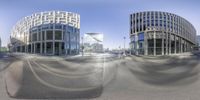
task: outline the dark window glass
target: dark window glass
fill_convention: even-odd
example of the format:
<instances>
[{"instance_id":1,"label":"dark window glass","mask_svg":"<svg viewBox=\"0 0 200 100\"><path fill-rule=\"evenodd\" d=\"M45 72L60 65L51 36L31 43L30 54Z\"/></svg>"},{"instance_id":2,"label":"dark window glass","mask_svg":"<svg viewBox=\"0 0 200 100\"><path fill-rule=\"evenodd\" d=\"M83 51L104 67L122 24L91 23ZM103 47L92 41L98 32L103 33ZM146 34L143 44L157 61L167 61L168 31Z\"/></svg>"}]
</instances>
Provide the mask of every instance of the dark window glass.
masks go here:
<instances>
[{"instance_id":1,"label":"dark window glass","mask_svg":"<svg viewBox=\"0 0 200 100\"><path fill-rule=\"evenodd\" d=\"M47 40L53 40L53 31L47 31L46 36Z\"/></svg>"},{"instance_id":2,"label":"dark window glass","mask_svg":"<svg viewBox=\"0 0 200 100\"><path fill-rule=\"evenodd\" d=\"M38 37L39 41L38 39L39 42L41 39L41 32L39 32Z\"/></svg>"},{"instance_id":3,"label":"dark window glass","mask_svg":"<svg viewBox=\"0 0 200 100\"><path fill-rule=\"evenodd\" d=\"M160 20L160 23L162 23L162 20Z\"/></svg>"},{"instance_id":4,"label":"dark window glass","mask_svg":"<svg viewBox=\"0 0 200 100\"><path fill-rule=\"evenodd\" d=\"M144 33L142 32L143 33L139 33L138 36L138 41L143 41L144 39Z\"/></svg>"},{"instance_id":5,"label":"dark window glass","mask_svg":"<svg viewBox=\"0 0 200 100\"><path fill-rule=\"evenodd\" d=\"M144 31L146 29L146 25L144 24L143 28L144 26Z\"/></svg>"},{"instance_id":6,"label":"dark window glass","mask_svg":"<svg viewBox=\"0 0 200 100\"><path fill-rule=\"evenodd\" d=\"M62 29L62 25L55 25L55 29Z\"/></svg>"},{"instance_id":7,"label":"dark window glass","mask_svg":"<svg viewBox=\"0 0 200 100\"><path fill-rule=\"evenodd\" d=\"M51 24L50 27L50 29L53 29L53 24Z\"/></svg>"},{"instance_id":8,"label":"dark window glass","mask_svg":"<svg viewBox=\"0 0 200 100\"><path fill-rule=\"evenodd\" d=\"M62 38L62 31L55 31L55 40L61 40Z\"/></svg>"},{"instance_id":9,"label":"dark window glass","mask_svg":"<svg viewBox=\"0 0 200 100\"><path fill-rule=\"evenodd\" d=\"M68 31L73 32L73 27L69 26L68 27Z\"/></svg>"},{"instance_id":10,"label":"dark window glass","mask_svg":"<svg viewBox=\"0 0 200 100\"><path fill-rule=\"evenodd\" d=\"M45 33L46 32L42 31L42 40L45 40Z\"/></svg>"},{"instance_id":11,"label":"dark window glass","mask_svg":"<svg viewBox=\"0 0 200 100\"><path fill-rule=\"evenodd\" d=\"M63 40L65 40L65 30L63 33Z\"/></svg>"},{"instance_id":12,"label":"dark window glass","mask_svg":"<svg viewBox=\"0 0 200 100\"><path fill-rule=\"evenodd\" d=\"M34 33L32 36L32 41L37 41L37 33Z\"/></svg>"}]
</instances>

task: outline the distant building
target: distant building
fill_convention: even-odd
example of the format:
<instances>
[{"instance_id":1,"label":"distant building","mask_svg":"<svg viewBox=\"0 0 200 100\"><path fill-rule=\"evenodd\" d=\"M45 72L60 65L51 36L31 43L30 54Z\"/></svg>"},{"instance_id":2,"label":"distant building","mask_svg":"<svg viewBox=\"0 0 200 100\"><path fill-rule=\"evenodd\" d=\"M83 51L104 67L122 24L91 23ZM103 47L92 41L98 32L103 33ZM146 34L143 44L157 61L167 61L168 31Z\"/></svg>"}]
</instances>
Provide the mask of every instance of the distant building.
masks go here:
<instances>
[{"instance_id":1,"label":"distant building","mask_svg":"<svg viewBox=\"0 0 200 100\"><path fill-rule=\"evenodd\" d=\"M84 51L87 52L92 52L99 53L103 52L103 43L102 45L103 39L103 34L99 33L88 33L84 34Z\"/></svg>"},{"instance_id":2,"label":"distant building","mask_svg":"<svg viewBox=\"0 0 200 100\"><path fill-rule=\"evenodd\" d=\"M11 32L11 45L10 50L13 52L18 52L33 53L49 55L64 55L62 54L70 55L79 54L80 40L80 15L75 13L63 11L45 11L47 12L43 12L35 13L29 16L25 17L18 21Z\"/></svg>"},{"instance_id":3,"label":"distant building","mask_svg":"<svg viewBox=\"0 0 200 100\"><path fill-rule=\"evenodd\" d=\"M92 45L91 43L92 51L93 52L102 53L103 51L103 44L97 43L93 43Z\"/></svg>"}]
</instances>

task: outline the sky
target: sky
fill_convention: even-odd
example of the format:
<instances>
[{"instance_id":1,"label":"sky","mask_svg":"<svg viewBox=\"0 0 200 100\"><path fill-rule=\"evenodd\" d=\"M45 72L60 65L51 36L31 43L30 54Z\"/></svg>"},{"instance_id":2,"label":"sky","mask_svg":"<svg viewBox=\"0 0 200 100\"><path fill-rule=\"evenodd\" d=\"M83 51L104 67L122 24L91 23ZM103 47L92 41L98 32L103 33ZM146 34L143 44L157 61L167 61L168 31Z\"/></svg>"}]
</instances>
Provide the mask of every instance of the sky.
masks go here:
<instances>
[{"instance_id":1,"label":"sky","mask_svg":"<svg viewBox=\"0 0 200 100\"><path fill-rule=\"evenodd\" d=\"M109 49L118 48L120 45L122 48L124 43L123 38L125 35L126 39L126 47L129 47L129 27L130 29L129 22L129 17L131 13L143 11L163 11L173 13L178 15L186 19L193 24L197 31L197 34L200 34L200 12L199 14L200 6L200 0L0 0L0 36L2 40L2 45L6 47L9 42L10 33L12 28L16 23L17 21L26 16L28 16L34 13L45 11L59 10L63 11L74 12L80 14L80 24L81 22L80 31L82 37L84 33L93 32L98 32L104 34L104 41L103 43L105 48L111 48Z\"/></svg>"}]
</instances>

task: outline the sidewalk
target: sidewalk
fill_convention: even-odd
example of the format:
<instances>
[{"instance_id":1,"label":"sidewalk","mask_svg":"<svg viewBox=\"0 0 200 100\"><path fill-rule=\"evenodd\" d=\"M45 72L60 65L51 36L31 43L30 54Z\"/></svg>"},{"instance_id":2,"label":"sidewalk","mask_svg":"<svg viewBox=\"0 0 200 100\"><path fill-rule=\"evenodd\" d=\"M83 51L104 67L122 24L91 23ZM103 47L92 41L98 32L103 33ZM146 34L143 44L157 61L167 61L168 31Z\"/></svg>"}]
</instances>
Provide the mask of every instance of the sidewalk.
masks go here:
<instances>
[{"instance_id":1,"label":"sidewalk","mask_svg":"<svg viewBox=\"0 0 200 100\"><path fill-rule=\"evenodd\" d=\"M152 62L159 63L163 63L169 60L174 59L183 59L193 57L198 54L200 53L198 52L195 53L191 52L188 52L179 54L163 55L159 55L155 56L149 55L150 56L146 55L138 55L140 56L136 55L129 55L129 57L125 57L130 60L134 60L140 62Z\"/></svg>"},{"instance_id":2,"label":"sidewalk","mask_svg":"<svg viewBox=\"0 0 200 100\"><path fill-rule=\"evenodd\" d=\"M62 55L58 56L54 55L56 56L50 55L45 55L37 54L23 53L11 53L8 55L17 56L22 56L26 58L27 57L38 57L45 58L60 59L64 59L73 58L82 57L82 55L83 54L73 55ZM103 54L97 53L85 53L83 56L84 57L96 57L94 58L99 57L104 57L102 56L106 57L110 54L102 53Z\"/></svg>"}]
</instances>

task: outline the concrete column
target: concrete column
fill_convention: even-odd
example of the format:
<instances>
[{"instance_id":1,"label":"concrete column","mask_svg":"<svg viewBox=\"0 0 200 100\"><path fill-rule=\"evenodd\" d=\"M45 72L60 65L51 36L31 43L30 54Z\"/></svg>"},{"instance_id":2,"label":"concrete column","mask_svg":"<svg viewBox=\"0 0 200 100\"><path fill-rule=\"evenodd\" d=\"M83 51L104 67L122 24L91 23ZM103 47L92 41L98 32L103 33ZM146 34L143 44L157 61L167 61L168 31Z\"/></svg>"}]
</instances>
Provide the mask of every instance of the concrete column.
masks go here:
<instances>
[{"instance_id":1,"label":"concrete column","mask_svg":"<svg viewBox=\"0 0 200 100\"><path fill-rule=\"evenodd\" d=\"M46 44L48 43L44 42L44 52L45 56L47 52L46 53L47 49L47 45Z\"/></svg>"},{"instance_id":2,"label":"concrete column","mask_svg":"<svg viewBox=\"0 0 200 100\"><path fill-rule=\"evenodd\" d=\"M69 39L68 43L69 49L68 47L69 53L68 53L70 56L71 52L71 33L68 34L69 38L68 41Z\"/></svg>"},{"instance_id":3,"label":"concrete column","mask_svg":"<svg viewBox=\"0 0 200 100\"><path fill-rule=\"evenodd\" d=\"M181 53L181 37L178 37L179 45L178 43L179 47L178 46L179 50L178 52Z\"/></svg>"},{"instance_id":4,"label":"concrete column","mask_svg":"<svg viewBox=\"0 0 200 100\"><path fill-rule=\"evenodd\" d=\"M138 48L139 50L138 39L138 34L136 34L135 37L136 40L135 43L136 48L135 46L136 54L137 55L139 55Z\"/></svg>"},{"instance_id":5,"label":"concrete column","mask_svg":"<svg viewBox=\"0 0 200 100\"><path fill-rule=\"evenodd\" d=\"M43 47L43 43L41 41L40 43L40 54L42 54Z\"/></svg>"},{"instance_id":6,"label":"concrete column","mask_svg":"<svg viewBox=\"0 0 200 100\"><path fill-rule=\"evenodd\" d=\"M46 51L47 47L46 42L47 44L46 39L46 32L45 30L44 37L44 53L46 56L47 52Z\"/></svg>"},{"instance_id":7,"label":"concrete column","mask_svg":"<svg viewBox=\"0 0 200 100\"><path fill-rule=\"evenodd\" d=\"M162 31L161 35L162 33L162 55L164 55L164 33Z\"/></svg>"},{"instance_id":8,"label":"concrete column","mask_svg":"<svg viewBox=\"0 0 200 100\"><path fill-rule=\"evenodd\" d=\"M183 51L182 42L182 38L180 36L180 53L184 52Z\"/></svg>"},{"instance_id":9,"label":"concrete column","mask_svg":"<svg viewBox=\"0 0 200 100\"><path fill-rule=\"evenodd\" d=\"M175 43L174 52L176 55L176 44L177 46L176 41L176 35L174 35Z\"/></svg>"},{"instance_id":10,"label":"concrete column","mask_svg":"<svg viewBox=\"0 0 200 100\"><path fill-rule=\"evenodd\" d=\"M169 56L171 53L171 33L169 33Z\"/></svg>"},{"instance_id":11,"label":"concrete column","mask_svg":"<svg viewBox=\"0 0 200 100\"><path fill-rule=\"evenodd\" d=\"M187 51L187 45L185 39L184 40L184 49L186 53Z\"/></svg>"},{"instance_id":12,"label":"concrete column","mask_svg":"<svg viewBox=\"0 0 200 100\"><path fill-rule=\"evenodd\" d=\"M182 52L186 52L186 48L185 41L183 38L183 44L184 48L183 46L184 50L183 48L184 51Z\"/></svg>"},{"instance_id":13,"label":"concrete column","mask_svg":"<svg viewBox=\"0 0 200 100\"><path fill-rule=\"evenodd\" d=\"M144 55L148 55L148 46L147 37L147 33L145 31L144 36Z\"/></svg>"},{"instance_id":14,"label":"concrete column","mask_svg":"<svg viewBox=\"0 0 200 100\"><path fill-rule=\"evenodd\" d=\"M53 35L53 51L52 55L55 55L55 25L54 23Z\"/></svg>"},{"instance_id":15,"label":"concrete column","mask_svg":"<svg viewBox=\"0 0 200 100\"><path fill-rule=\"evenodd\" d=\"M55 53L55 41L51 42L53 43L53 51L52 55L56 54Z\"/></svg>"},{"instance_id":16,"label":"concrete column","mask_svg":"<svg viewBox=\"0 0 200 100\"><path fill-rule=\"evenodd\" d=\"M168 55L168 41L169 41L168 37L168 33L164 33L166 34L166 48L165 46L166 51L166 55Z\"/></svg>"},{"instance_id":17,"label":"concrete column","mask_svg":"<svg viewBox=\"0 0 200 100\"><path fill-rule=\"evenodd\" d=\"M42 52L43 50L43 41L42 30L39 35L40 35L40 42L41 40L40 45L40 54L44 53Z\"/></svg>"},{"instance_id":18,"label":"concrete column","mask_svg":"<svg viewBox=\"0 0 200 100\"><path fill-rule=\"evenodd\" d=\"M28 34L31 35L31 53L33 53L33 46L32 39L33 41L32 37L33 37L32 33Z\"/></svg>"},{"instance_id":19,"label":"concrete column","mask_svg":"<svg viewBox=\"0 0 200 100\"><path fill-rule=\"evenodd\" d=\"M156 54L156 32L154 32L154 57Z\"/></svg>"},{"instance_id":20,"label":"concrete column","mask_svg":"<svg viewBox=\"0 0 200 100\"><path fill-rule=\"evenodd\" d=\"M63 32L64 32L62 29L61 33L61 35L62 33L61 38L63 42L65 36L63 36Z\"/></svg>"},{"instance_id":21,"label":"concrete column","mask_svg":"<svg viewBox=\"0 0 200 100\"><path fill-rule=\"evenodd\" d=\"M186 53L187 51L187 44L185 40L184 39L185 51Z\"/></svg>"}]
</instances>

